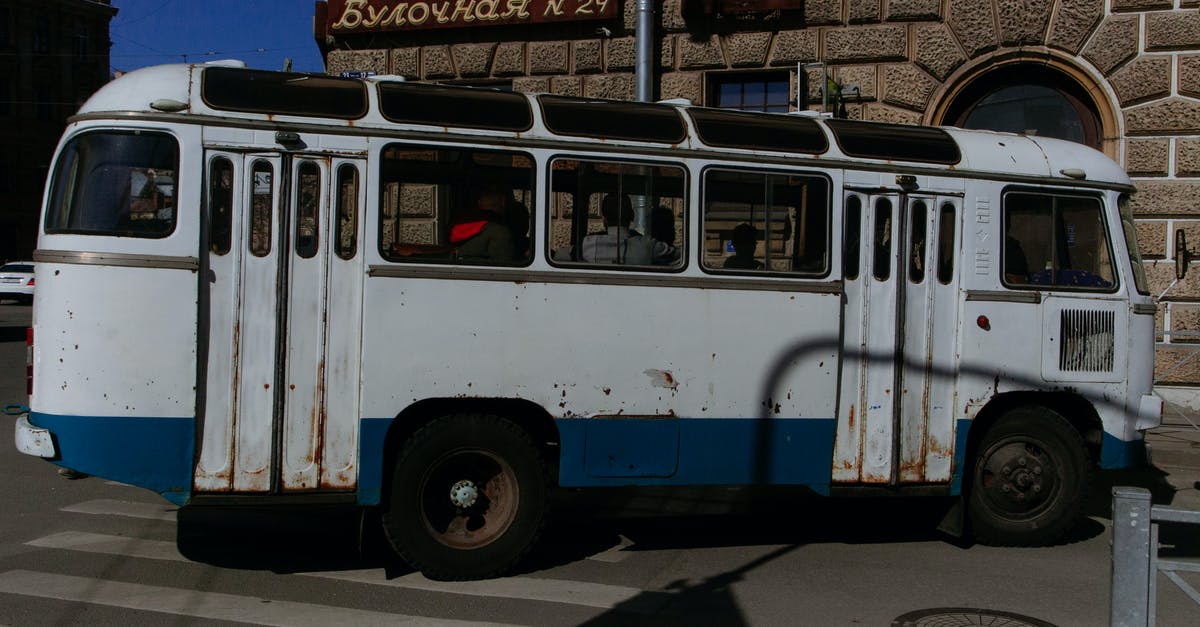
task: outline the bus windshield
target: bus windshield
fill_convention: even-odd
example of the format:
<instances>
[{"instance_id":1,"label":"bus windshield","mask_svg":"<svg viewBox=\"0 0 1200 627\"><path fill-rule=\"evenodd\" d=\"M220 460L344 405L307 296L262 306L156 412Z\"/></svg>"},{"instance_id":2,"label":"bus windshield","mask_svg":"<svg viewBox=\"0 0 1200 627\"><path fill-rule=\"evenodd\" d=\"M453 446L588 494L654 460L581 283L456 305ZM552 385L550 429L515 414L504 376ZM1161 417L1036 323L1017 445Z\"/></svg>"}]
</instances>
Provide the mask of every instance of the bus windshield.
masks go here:
<instances>
[{"instance_id":1,"label":"bus windshield","mask_svg":"<svg viewBox=\"0 0 1200 627\"><path fill-rule=\"evenodd\" d=\"M157 238L168 236L175 227L175 178L178 161L178 147L174 138L163 134L122 132L100 132L81 135L70 140L61 153L54 172L52 189L46 213L46 232L51 233L66 233Z\"/></svg>"}]
</instances>

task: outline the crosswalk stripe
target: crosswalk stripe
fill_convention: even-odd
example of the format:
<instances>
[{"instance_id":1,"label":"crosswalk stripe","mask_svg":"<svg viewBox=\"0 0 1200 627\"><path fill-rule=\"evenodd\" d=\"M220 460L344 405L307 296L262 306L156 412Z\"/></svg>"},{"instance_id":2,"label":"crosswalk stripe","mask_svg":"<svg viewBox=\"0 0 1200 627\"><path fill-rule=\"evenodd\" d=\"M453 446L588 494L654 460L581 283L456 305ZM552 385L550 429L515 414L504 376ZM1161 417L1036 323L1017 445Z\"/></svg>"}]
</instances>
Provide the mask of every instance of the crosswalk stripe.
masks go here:
<instances>
[{"instance_id":1,"label":"crosswalk stripe","mask_svg":"<svg viewBox=\"0 0 1200 627\"><path fill-rule=\"evenodd\" d=\"M669 603L674 596L670 593L646 591L637 588L585 582L531 577L512 577L470 582L440 582L429 580L419 573L388 579L384 569L364 569L360 570L295 573L296 575L380 586L481 597L517 599L558 603L639 613L652 613ZM169 542L82 532L69 531L50 535L27 542L30 546L150 559L183 562L191 561L179 553L174 543Z\"/></svg>"},{"instance_id":2,"label":"crosswalk stripe","mask_svg":"<svg viewBox=\"0 0 1200 627\"><path fill-rule=\"evenodd\" d=\"M136 538L83 532L69 531L54 534L26 542L27 545L45 548L71 550L84 552L171 561L185 562L190 560L180 554L174 543Z\"/></svg>"},{"instance_id":3,"label":"crosswalk stripe","mask_svg":"<svg viewBox=\"0 0 1200 627\"><path fill-rule=\"evenodd\" d=\"M98 499L64 507L60 511L102 515L113 515L136 518L169 521L173 522L177 520L177 507L173 505L144 503L106 499Z\"/></svg>"},{"instance_id":4,"label":"crosswalk stripe","mask_svg":"<svg viewBox=\"0 0 1200 627\"><path fill-rule=\"evenodd\" d=\"M527 577L509 577L480 581L448 582L432 581L417 572L388 580L383 569L299 573L306 576L409 589L483 597L516 599L560 603L606 609L618 608L622 610L641 613L652 613L666 605L674 597L669 593L643 591L637 588L585 582Z\"/></svg>"},{"instance_id":5,"label":"crosswalk stripe","mask_svg":"<svg viewBox=\"0 0 1200 627\"><path fill-rule=\"evenodd\" d=\"M313 604L112 581L23 570L0 573L0 592L4 593L94 604L136 610L149 611L207 619L284 626L322 626L334 624L371 625L418 625L445 626L480 625L474 622L395 614Z\"/></svg>"}]
</instances>

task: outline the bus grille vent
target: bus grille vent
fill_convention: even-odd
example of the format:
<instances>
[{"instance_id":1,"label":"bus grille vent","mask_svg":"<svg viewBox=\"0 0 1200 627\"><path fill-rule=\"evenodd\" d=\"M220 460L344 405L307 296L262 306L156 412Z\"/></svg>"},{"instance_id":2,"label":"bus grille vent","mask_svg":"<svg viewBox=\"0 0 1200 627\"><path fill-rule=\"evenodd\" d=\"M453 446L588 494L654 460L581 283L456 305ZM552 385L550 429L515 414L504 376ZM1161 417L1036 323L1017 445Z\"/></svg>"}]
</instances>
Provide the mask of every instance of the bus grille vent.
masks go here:
<instances>
[{"instance_id":1,"label":"bus grille vent","mask_svg":"<svg viewBox=\"0 0 1200 627\"><path fill-rule=\"evenodd\" d=\"M1061 349L1059 364L1060 371L1079 371L1108 372L1113 370L1114 352L1114 311L1062 310L1060 324Z\"/></svg>"}]
</instances>

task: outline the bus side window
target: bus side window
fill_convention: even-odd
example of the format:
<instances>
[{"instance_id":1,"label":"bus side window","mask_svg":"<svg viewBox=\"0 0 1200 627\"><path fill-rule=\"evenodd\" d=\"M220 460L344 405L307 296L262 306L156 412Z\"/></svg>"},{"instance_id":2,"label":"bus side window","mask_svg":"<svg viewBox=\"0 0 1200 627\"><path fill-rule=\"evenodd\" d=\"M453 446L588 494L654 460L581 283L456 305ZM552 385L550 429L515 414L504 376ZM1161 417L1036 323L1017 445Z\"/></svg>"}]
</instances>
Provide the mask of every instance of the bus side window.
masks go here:
<instances>
[{"instance_id":1,"label":"bus side window","mask_svg":"<svg viewBox=\"0 0 1200 627\"><path fill-rule=\"evenodd\" d=\"M336 224L335 251L340 259L349 260L355 258L357 246L358 198L358 170L354 165L344 164L337 170L336 207Z\"/></svg>"},{"instance_id":2,"label":"bus side window","mask_svg":"<svg viewBox=\"0 0 1200 627\"><path fill-rule=\"evenodd\" d=\"M212 161L210 168L209 193L210 247L211 252L216 255L224 255L230 252L231 246L233 195L233 166L228 158L218 157Z\"/></svg>"},{"instance_id":3,"label":"bus side window","mask_svg":"<svg viewBox=\"0 0 1200 627\"><path fill-rule=\"evenodd\" d=\"M860 245L861 237L861 200L859 196L853 195L846 199L844 230L843 261L843 274L845 279L850 280L857 279L859 274L861 249Z\"/></svg>"},{"instance_id":4,"label":"bus side window","mask_svg":"<svg viewBox=\"0 0 1200 627\"><path fill-rule=\"evenodd\" d=\"M264 257L271 253L273 189L273 167L269 162L259 161L252 166L251 213L249 247L251 254L257 257Z\"/></svg>"},{"instance_id":5,"label":"bus side window","mask_svg":"<svg viewBox=\"0 0 1200 627\"><path fill-rule=\"evenodd\" d=\"M925 276L925 263L927 228L927 209L924 201L917 201L912 206L910 226L909 275L910 281L915 284L923 283Z\"/></svg>"},{"instance_id":6,"label":"bus side window","mask_svg":"<svg viewBox=\"0 0 1200 627\"><path fill-rule=\"evenodd\" d=\"M1110 290L1116 285L1110 245L1099 198L1095 196L1060 193L1040 193L1019 191L1006 193L1003 200L1004 250L1004 284L1012 286L1044 286L1073 289Z\"/></svg>"},{"instance_id":7,"label":"bus side window","mask_svg":"<svg viewBox=\"0 0 1200 627\"><path fill-rule=\"evenodd\" d=\"M830 209L828 180L822 177L804 174L708 169L705 174L703 207L704 241L703 267L709 270L757 271L792 274L821 275L829 271L828 241Z\"/></svg>"},{"instance_id":8,"label":"bus side window","mask_svg":"<svg viewBox=\"0 0 1200 627\"><path fill-rule=\"evenodd\" d=\"M890 200L886 198L880 198L876 201L873 246L873 278L882 281L888 280L891 274L892 252L891 227L892 217L892 205Z\"/></svg>"},{"instance_id":9,"label":"bus side window","mask_svg":"<svg viewBox=\"0 0 1200 627\"><path fill-rule=\"evenodd\" d=\"M938 246L937 279L941 284L949 284L953 277L955 250L954 246L955 236L955 208L952 203L946 202L941 205L938 229Z\"/></svg>"},{"instance_id":10,"label":"bus side window","mask_svg":"<svg viewBox=\"0 0 1200 627\"><path fill-rule=\"evenodd\" d=\"M321 179L319 167L313 161L305 161L299 166L296 202L296 236L295 251L301 258L313 258L318 251L319 241L319 215Z\"/></svg>"},{"instance_id":11,"label":"bus side window","mask_svg":"<svg viewBox=\"0 0 1200 627\"><path fill-rule=\"evenodd\" d=\"M528 242L533 228L529 212L535 177L534 161L530 155L513 151L479 150L397 144L384 148L380 168L381 200L380 223L380 254L392 262L445 263L502 266L524 266L533 260Z\"/></svg>"},{"instance_id":12,"label":"bus side window","mask_svg":"<svg viewBox=\"0 0 1200 627\"><path fill-rule=\"evenodd\" d=\"M550 167L552 184L550 205L548 254L555 264L581 264L598 265L610 270L612 266L634 266L645 269L672 270L683 267L684 256L681 244L684 240L686 171L679 166L563 158L554 160Z\"/></svg>"}]
</instances>

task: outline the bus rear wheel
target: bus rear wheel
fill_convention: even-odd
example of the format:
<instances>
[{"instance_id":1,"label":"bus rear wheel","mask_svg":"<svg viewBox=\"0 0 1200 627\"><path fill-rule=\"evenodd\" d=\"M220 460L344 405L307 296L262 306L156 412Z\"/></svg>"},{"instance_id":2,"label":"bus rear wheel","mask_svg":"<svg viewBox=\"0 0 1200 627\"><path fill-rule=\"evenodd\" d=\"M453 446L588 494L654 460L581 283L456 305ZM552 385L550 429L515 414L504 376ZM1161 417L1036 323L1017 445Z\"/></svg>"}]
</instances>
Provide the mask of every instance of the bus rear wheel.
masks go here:
<instances>
[{"instance_id":1,"label":"bus rear wheel","mask_svg":"<svg viewBox=\"0 0 1200 627\"><path fill-rule=\"evenodd\" d=\"M1091 475L1091 463L1084 443L1078 432L1060 415L1046 408L1031 406L1012 409L991 427L979 445L971 473L967 502L973 537L983 544L998 546L1044 546L1058 541L1079 519Z\"/></svg>"},{"instance_id":2,"label":"bus rear wheel","mask_svg":"<svg viewBox=\"0 0 1200 627\"><path fill-rule=\"evenodd\" d=\"M465 580L495 577L511 569L531 549L543 526L547 487L545 466L537 446L526 432L511 421L494 415L465 414L442 417L421 428L401 449L394 468L390 498L383 518L384 530L396 554L432 580Z\"/></svg>"}]
</instances>

